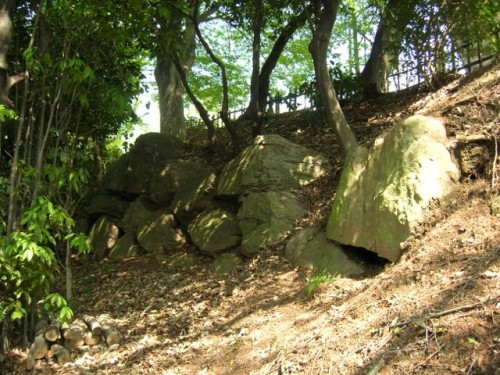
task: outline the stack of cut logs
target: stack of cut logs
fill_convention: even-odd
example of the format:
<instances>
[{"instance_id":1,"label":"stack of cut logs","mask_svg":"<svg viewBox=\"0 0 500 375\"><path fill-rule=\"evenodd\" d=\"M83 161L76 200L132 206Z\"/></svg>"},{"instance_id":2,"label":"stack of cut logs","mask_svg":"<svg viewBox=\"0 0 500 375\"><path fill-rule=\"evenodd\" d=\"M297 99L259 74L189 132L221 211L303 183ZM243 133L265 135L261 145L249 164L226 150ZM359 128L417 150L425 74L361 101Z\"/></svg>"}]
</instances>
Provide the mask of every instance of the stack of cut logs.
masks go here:
<instances>
[{"instance_id":1,"label":"stack of cut logs","mask_svg":"<svg viewBox=\"0 0 500 375\"><path fill-rule=\"evenodd\" d=\"M87 315L80 319L75 320L69 324L61 324L59 321L55 320L50 323L43 321L38 322L35 329L36 333L35 338L26 359L26 369L31 370L36 366L36 360L46 358L50 360L55 358L60 365L72 361L72 351L83 349L84 346L92 346L101 344L105 344L109 347L120 344L120 337L113 320L108 314L104 314L97 317Z\"/></svg>"}]
</instances>

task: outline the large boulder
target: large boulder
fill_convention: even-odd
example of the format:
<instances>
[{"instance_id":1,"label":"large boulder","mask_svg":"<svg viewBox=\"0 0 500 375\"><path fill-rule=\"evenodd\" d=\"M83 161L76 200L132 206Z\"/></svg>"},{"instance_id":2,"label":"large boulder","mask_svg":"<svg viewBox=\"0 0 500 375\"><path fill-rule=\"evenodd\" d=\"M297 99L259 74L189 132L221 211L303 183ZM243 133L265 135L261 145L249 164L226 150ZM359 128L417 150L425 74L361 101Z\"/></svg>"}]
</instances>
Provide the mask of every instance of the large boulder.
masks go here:
<instances>
[{"instance_id":1,"label":"large boulder","mask_svg":"<svg viewBox=\"0 0 500 375\"><path fill-rule=\"evenodd\" d=\"M200 215L192 222L188 229L188 232L194 244L203 252L213 257L215 257L227 250L239 244L241 240L241 230L235 217L230 213L221 209L217 209Z\"/></svg>"},{"instance_id":2,"label":"large boulder","mask_svg":"<svg viewBox=\"0 0 500 375\"><path fill-rule=\"evenodd\" d=\"M136 239L134 234L131 232L127 232L123 236L119 238L115 245L110 251L108 257L111 259L118 260L129 257L140 255L141 249L139 244Z\"/></svg>"},{"instance_id":3,"label":"large boulder","mask_svg":"<svg viewBox=\"0 0 500 375\"><path fill-rule=\"evenodd\" d=\"M131 151L121 156L119 160L110 168L103 181L103 186L105 191L117 194L127 199L133 199L140 195L149 191L150 187L151 179L164 169L165 165L171 160L177 159L180 155L182 143L178 138L160 133L148 133L138 137Z\"/></svg>"},{"instance_id":4,"label":"large boulder","mask_svg":"<svg viewBox=\"0 0 500 375\"><path fill-rule=\"evenodd\" d=\"M149 253L166 253L179 250L186 244L186 240L185 236L181 230L175 227L176 223L173 214L160 210L152 213L150 221L139 227L137 234L137 239L141 246Z\"/></svg>"},{"instance_id":5,"label":"large boulder","mask_svg":"<svg viewBox=\"0 0 500 375\"><path fill-rule=\"evenodd\" d=\"M85 209L90 216L97 217L104 215L112 216L118 218L122 218L130 203L130 201L123 199L118 196L106 194L102 194L96 196L91 200L89 204Z\"/></svg>"},{"instance_id":6,"label":"large boulder","mask_svg":"<svg viewBox=\"0 0 500 375\"><path fill-rule=\"evenodd\" d=\"M141 227L145 225L144 223L151 221L152 213L157 210L157 206L154 205L150 202L144 198L137 198L134 202L130 203L128 208L125 213L123 217L119 222L119 226L126 232L131 232L136 233L139 229Z\"/></svg>"},{"instance_id":7,"label":"large boulder","mask_svg":"<svg viewBox=\"0 0 500 375\"><path fill-rule=\"evenodd\" d=\"M104 258L107 254L109 250L115 245L118 240L119 236L119 228L111 217L105 216L101 216L93 226L89 234L89 241L91 245L92 251L91 256L96 260L100 260Z\"/></svg>"},{"instance_id":8,"label":"large boulder","mask_svg":"<svg viewBox=\"0 0 500 375\"><path fill-rule=\"evenodd\" d=\"M120 223L121 227L127 232L133 232L142 248L149 253L161 253L179 249L185 245L186 241L185 237L181 230L176 228L177 224L174 216L168 209L155 207L147 201L142 199L138 199L130 205L123 219Z\"/></svg>"},{"instance_id":9,"label":"large boulder","mask_svg":"<svg viewBox=\"0 0 500 375\"><path fill-rule=\"evenodd\" d=\"M348 258L344 251L332 242L327 239L325 233L316 228L306 228L296 233L287 243L285 253L285 257L294 265L306 269L306 270L320 273L325 272L334 275L350 276L362 274L363 269L359 264Z\"/></svg>"},{"instance_id":10,"label":"large boulder","mask_svg":"<svg viewBox=\"0 0 500 375\"><path fill-rule=\"evenodd\" d=\"M327 237L340 243L368 249L391 261L397 260L405 243L415 228L424 218L425 208L434 200L442 198L450 189L459 176L459 172L453 162L447 148L447 139L444 125L438 120L422 116L413 116L397 124L384 138L377 140L371 150L360 147L350 152L347 156L327 226Z\"/></svg>"},{"instance_id":11,"label":"large boulder","mask_svg":"<svg viewBox=\"0 0 500 375\"><path fill-rule=\"evenodd\" d=\"M209 167L201 163L188 161L174 160L167 163L163 169L158 171L156 175L152 177L150 188L150 199L154 202L161 206L170 207L175 216L185 223L187 223L206 207L204 198L209 198L214 195L216 176Z\"/></svg>"},{"instance_id":12,"label":"large boulder","mask_svg":"<svg viewBox=\"0 0 500 375\"><path fill-rule=\"evenodd\" d=\"M263 135L255 138L252 145L243 150L238 156L227 164L223 170L220 177L217 191L219 195L238 195L246 191L256 191L285 190L302 186L308 184L326 173L328 166L326 159L315 151L293 143L278 135Z\"/></svg>"},{"instance_id":13,"label":"large boulder","mask_svg":"<svg viewBox=\"0 0 500 375\"><path fill-rule=\"evenodd\" d=\"M247 256L252 256L258 252L260 248L278 243L294 226L295 222L305 214L304 209L295 195L287 191L270 191L266 192L252 192L242 195L240 198L241 205L239 210L237 216L242 233L242 253Z\"/></svg>"}]
</instances>

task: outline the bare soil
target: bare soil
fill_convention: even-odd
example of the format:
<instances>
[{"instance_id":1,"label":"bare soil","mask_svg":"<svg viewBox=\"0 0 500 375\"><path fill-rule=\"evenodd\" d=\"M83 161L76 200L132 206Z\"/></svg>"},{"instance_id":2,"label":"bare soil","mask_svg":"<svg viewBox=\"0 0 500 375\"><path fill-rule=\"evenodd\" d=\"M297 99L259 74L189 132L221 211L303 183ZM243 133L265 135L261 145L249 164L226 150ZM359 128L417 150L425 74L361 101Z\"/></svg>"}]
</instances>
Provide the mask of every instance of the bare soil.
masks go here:
<instances>
[{"instance_id":1,"label":"bare soil","mask_svg":"<svg viewBox=\"0 0 500 375\"><path fill-rule=\"evenodd\" d=\"M437 203L399 261L390 265L351 248L367 266L367 272L357 279L337 278L321 284L309 294L305 288L317 279L293 267L283 258L283 244L268 249L230 274L218 276L209 270L211 260L187 248L184 253L166 254L164 258L132 258L123 262L75 263L75 315L108 313L115 318L124 343L117 349L95 348L79 355L75 362L62 367L46 361L39 362L35 370L37 374L242 374L500 374L500 218L491 214L490 203L500 192L498 149L500 137L500 71L498 67L453 81L436 91L418 87L367 102L346 104L344 111L361 144L369 145L398 120L415 113L425 114L440 118L446 125L451 141L473 135L485 135L496 140L486 148L491 155L478 161L476 170L466 175L447 199ZM342 166L342 160L333 132L325 127L318 112L302 111L269 118L264 132L280 134L291 140L320 151L335 164L330 174L300 192L309 214L296 226L325 225ZM206 147L202 132L194 130L186 157L209 160L220 169L229 153L227 137L221 132L216 152ZM26 351L17 348L10 353L7 363L6 374L23 374Z\"/></svg>"}]
</instances>

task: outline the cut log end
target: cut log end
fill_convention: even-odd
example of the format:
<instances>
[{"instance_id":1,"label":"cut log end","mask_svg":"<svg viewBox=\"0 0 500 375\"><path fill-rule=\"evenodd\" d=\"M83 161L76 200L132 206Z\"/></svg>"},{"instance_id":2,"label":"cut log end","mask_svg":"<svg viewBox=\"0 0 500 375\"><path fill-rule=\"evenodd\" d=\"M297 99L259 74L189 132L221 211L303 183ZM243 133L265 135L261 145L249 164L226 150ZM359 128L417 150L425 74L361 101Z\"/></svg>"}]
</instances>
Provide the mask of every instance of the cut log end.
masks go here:
<instances>
[{"instance_id":1,"label":"cut log end","mask_svg":"<svg viewBox=\"0 0 500 375\"><path fill-rule=\"evenodd\" d=\"M53 345L51 349L54 353L57 359L58 364L61 365L72 361L71 355L69 351L64 347L60 345L56 344L54 345Z\"/></svg>"},{"instance_id":2,"label":"cut log end","mask_svg":"<svg viewBox=\"0 0 500 375\"><path fill-rule=\"evenodd\" d=\"M102 332L102 327L98 320L95 317L87 315L83 317L83 320L87 325L91 333L95 336L100 335Z\"/></svg>"},{"instance_id":3,"label":"cut log end","mask_svg":"<svg viewBox=\"0 0 500 375\"><path fill-rule=\"evenodd\" d=\"M121 337L117 330L113 327L109 327L103 331L103 336L105 339L107 345L110 346L117 344L119 345L121 341Z\"/></svg>"},{"instance_id":4,"label":"cut log end","mask_svg":"<svg viewBox=\"0 0 500 375\"><path fill-rule=\"evenodd\" d=\"M34 369L36 365L36 360L32 353L31 354L31 350L26 357L25 366L26 371L30 371Z\"/></svg>"},{"instance_id":5,"label":"cut log end","mask_svg":"<svg viewBox=\"0 0 500 375\"><path fill-rule=\"evenodd\" d=\"M32 354L35 359L41 359L45 357L48 351L49 347L47 342L43 334L39 334L41 335L36 336L33 345L32 343L31 352Z\"/></svg>"}]
</instances>

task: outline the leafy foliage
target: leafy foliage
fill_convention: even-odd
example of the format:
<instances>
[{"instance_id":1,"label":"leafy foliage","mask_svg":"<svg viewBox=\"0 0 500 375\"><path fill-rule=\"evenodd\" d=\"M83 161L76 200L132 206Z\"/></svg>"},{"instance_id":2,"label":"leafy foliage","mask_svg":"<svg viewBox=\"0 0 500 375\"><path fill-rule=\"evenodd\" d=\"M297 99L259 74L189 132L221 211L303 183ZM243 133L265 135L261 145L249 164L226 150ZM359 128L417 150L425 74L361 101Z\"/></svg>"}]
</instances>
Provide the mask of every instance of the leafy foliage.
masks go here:
<instances>
[{"instance_id":1,"label":"leafy foliage","mask_svg":"<svg viewBox=\"0 0 500 375\"><path fill-rule=\"evenodd\" d=\"M491 43L486 47L493 50L497 48L496 38L500 29L497 22L500 11L500 6L497 1L489 0L470 1L456 0L444 2L435 0L423 0L418 2L415 15L411 20L405 32L403 44L405 57L409 62L409 66L417 64L419 71L419 75L431 81L442 72L449 68L451 59L457 52L460 56L464 48L452 51L453 48L465 45L472 46L490 39Z\"/></svg>"},{"instance_id":2,"label":"leafy foliage","mask_svg":"<svg viewBox=\"0 0 500 375\"><path fill-rule=\"evenodd\" d=\"M326 283L330 283L334 281L337 277L337 276L324 272L316 272L311 275L308 279L308 284L307 284L305 289L306 293L308 296L312 296L320 285Z\"/></svg>"},{"instance_id":3,"label":"leafy foliage","mask_svg":"<svg viewBox=\"0 0 500 375\"><path fill-rule=\"evenodd\" d=\"M0 123L6 122L8 120L16 120L18 119L18 115L14 109L8 108L1 104L0 105Z\"/></svg>"},{"instance_id":4,"label":"leafy foliage","mask_svg":"<svg viewBox=\"0 0 500 375\"><path fill-rule=\"evenodd\" d=\"M68 241L70 245L79 252L88 251L88 243L82 234L70 233L74 223L70 216L59 206L55 205L46 197L40 196L36 204L25 211L21 219L22 230L14 231L8 236L3 231L0 235L0 281L2 298L0 304L0 322L8 316L13 320L17 320L24 316L27 306L35 305L37 309L43 308L47 310L58 309L61 320L67 320L71 318L72 312L63 297L56 293L50 293L51 286L58 268L57 258L54 250L61 242Z\"/></svg>"},{"instance_id":5,"label":"leafy foliage","mask_svg":"<svg viewBox=\"0 0 500 375\"><path fill-rule=\"evenodd\" d=\"M222 23L213 21L202 26L202 33L214 50L214 53L225 62L226 70L228 77L229 84L230 108L234 109L241 108L248 99L248 84L251 72L248 70L247 63L251 55L250 47L244 34ZM222 99L220 70L213 62L202 46L198 45L196 51L197 58L188 79L189 83L192 88L202 99L208 111L214 113L218 113Z\"/></svg>"}]
</instances>

